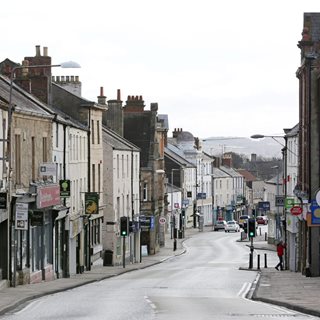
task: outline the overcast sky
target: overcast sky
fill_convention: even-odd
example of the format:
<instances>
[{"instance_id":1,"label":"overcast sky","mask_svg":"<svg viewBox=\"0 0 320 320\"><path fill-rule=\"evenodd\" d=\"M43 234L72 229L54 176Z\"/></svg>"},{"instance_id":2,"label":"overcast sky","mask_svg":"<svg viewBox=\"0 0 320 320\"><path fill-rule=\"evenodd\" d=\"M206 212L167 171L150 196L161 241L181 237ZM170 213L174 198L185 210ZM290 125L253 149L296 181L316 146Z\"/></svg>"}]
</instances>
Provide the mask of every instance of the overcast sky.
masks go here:
<instances>
[{"instance_id":1,"label":"overcast sky","mask_svg":"<svg viewBox=\"0 0 320 320\"><path fill-rule=\"evenodd\" d=\"M81 69L53 69L53 75L79 75L82 83L82 97L95 101L102 86L107 99L116 99L117 89L121 89L121 97L125 104L128 95L142 95L147 109L151 108L149 103L158 102L160 114L169 114L170 135L173 128L182 128L201 138L216 136L249 136L258 132L266 135L283 134L283 128L293 127L298 121L298 82L295 73L300 63L300 52L297 46L303 27L303 12L319 12L319 0L163 0L159 1L149 0L64 0L47 1L33 0L11 0L1 3L0 17L2 26L1 61L7 58L20 63L24 56L35 56L35 46L47 47L53 63L73 60L81 64Z\"/></svg>"}]
</instances>

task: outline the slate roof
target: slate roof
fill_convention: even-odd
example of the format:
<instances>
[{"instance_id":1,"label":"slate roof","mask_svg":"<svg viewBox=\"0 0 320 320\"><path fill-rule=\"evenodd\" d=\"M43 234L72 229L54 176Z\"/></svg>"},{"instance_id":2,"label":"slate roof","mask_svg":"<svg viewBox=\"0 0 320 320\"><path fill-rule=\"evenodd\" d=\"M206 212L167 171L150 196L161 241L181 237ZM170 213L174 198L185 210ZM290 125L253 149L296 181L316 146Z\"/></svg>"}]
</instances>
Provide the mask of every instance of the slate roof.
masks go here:
<instances>
[{"instance_id":1,"label":"slate roof","mask_svg":"<svg viewBox=\"0 0 320 320\"><path fill-rule=\"evenodd\" d=\"M53 119L58 122L63 123L69 126L78 128L82 130L87 130L86 127L76 120L67 115L59 109L49 106L38 99L34 95L30 94L18 86L13 83L12 90L12 103L14 107L16 112L20 112L28 114L32 114L36 116L46 116ZM10 80L7 76L0 75L0 97L5 98L3 99L9 104L10 86Z\"/></svg>"},{"instance_id":2,"label":"slate roof","mask_svg":"<svg viewBox=\"0 0 320 320\"><path fill-rule=\"evenodd\" d=\"M227 173L228 174L232 177L242 177L242 175L232 168L231 168L224 166L220 166L220 169Z\"/></svg>"},{"instance_id":3,"label":"slate roof","mask_svg":"<svg viewBox=\"0 0 320 320\"><path fill-rule=\"evenodd\" d=\"M250 172L244 169L237 169L236 171L244 177L247 182L253 181L257 181L257 178Z\"/></svg>"},{"instance_id":4,"label":"slate roof","mask_svg":"<svg viewBox=\"0 0 320 320\"><path fill-rule=\"evenodd\" d=\"M12 105L14 106L15 112L21 112L27 114L32 114L36 116L40 116L44 117L53 118L54 114L50 112L44 104L36 98L33 95L29 94L18 86L13 83L12 86ZM10 79L5 76L0 75L0 96L9 103L10 95Z\"/></svg>"},{"instance_id":5,"label":"slate roof","mask_svg":"<svg viewBox=\"0 0 320 320\"><path fill-rule=\"evenodd\" d=\"M177 163L182 166L189 168L196 168L196 166L192 163L188 161L180 154L176 153L172 150L169 149L171 148L165 147L165 156L169 158L173 161Z\"/></svg>"},{"instance_id":6,"label":"slate roof","mask_svg":"<svg viewBox=\"0 0 320 320\"><path fill-rule=\"evenodd\" d=\"M215 178L226 178L230 177L230 175L223 171L219 168L218 167L214 167L212 170L212 176Z\"/></svg>"},{"instance_id":7,"label":"slate roof","mask_svg":"<svg viewBox=\"0 0 320 320\"><path fill-rule=\"evenodd\" d=\"M114 131L110 129L103 125L102 129L105 134L104 136L103 134L103 141L117 150L132 151L134 151L139 152L140 150L138 147L118 134Z\"/></svg>"}]
</instances>

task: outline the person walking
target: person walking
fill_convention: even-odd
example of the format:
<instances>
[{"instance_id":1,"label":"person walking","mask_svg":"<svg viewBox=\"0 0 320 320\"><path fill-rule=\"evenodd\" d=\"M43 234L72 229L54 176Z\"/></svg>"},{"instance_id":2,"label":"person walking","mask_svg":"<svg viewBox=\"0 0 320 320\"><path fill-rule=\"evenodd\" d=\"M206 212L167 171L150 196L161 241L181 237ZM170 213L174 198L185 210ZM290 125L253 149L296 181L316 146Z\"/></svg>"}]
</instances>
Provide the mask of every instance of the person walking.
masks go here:
<instances>
[{"instance_id":1,"label":"person walking","mask_svg":"<svg viewBox=\"0 0 320 320\"><path fill-rule=\"evenodd\" d=\"M280 266L280 270L284 270L283 261L283 257L284 251L286 247L286 246L282 241L279 241L278 245L277 243L277 254L279 258L279 262L275 267L276 271L277 269L278 271Z\"/></svg>"}]
</instances>

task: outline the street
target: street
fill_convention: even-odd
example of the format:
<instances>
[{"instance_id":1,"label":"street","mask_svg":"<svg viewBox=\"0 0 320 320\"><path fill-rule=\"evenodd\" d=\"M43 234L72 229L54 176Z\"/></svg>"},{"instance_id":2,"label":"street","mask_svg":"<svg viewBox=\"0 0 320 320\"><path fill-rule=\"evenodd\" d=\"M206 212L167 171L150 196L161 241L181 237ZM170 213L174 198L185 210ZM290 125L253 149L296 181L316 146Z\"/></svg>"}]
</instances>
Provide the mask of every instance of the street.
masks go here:
<instances>
[{"instance_id":1,"label":"street","mask_svg":"<svg viewBox=\"0 0 320 320\"><path fill-rule=\"evenodd\" d=\"M0 319L21 319L25 320L48 319L108 319L117 320L137 319L141 320L146 319L172 320L177 319L220 319L272 319L276 318L287 319L316 319L314 317L264 303L251 301L245 298L246 294L257 276L257 272L240 270L239 267L247 268L249 248L245 244L237 241L240 237L240 233L227 233L223 232L201 232L196 236L186 241L187 253L143 270L134 271L106 280L98 282L61 293L48 296L35 300L19 309L11 312Z\"/></svg>"}]
</instances>

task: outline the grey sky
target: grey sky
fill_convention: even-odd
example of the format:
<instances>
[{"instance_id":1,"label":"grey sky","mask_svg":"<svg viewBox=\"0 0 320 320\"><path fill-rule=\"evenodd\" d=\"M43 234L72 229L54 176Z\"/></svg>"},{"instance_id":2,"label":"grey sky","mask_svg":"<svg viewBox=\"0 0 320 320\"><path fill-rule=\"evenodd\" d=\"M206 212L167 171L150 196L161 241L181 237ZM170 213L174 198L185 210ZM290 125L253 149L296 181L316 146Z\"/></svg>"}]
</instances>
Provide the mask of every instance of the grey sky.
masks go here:
<instances>
[{"instance_id":1,"label":"grey sky","mask_svg":"<svg viewBox=\"0 0 320 320\"><path fill-rule=\"evenodd\" d=\"M81 64L81 69L70 70L54 68L53 75L79 75L82 83L82 96L95 101L102 85L108 99L116 98L117 89L121 89L123 102L130 95L142 95L148 109L151 102L159 102L159 113L168 113L170 129L181 128L203 138L211 136L249 136L256 133L271 134L281 134L283 128L292 127L298 122L298 83L295 73L300 63L300 54L296 44L301 38L303 23L303 12L317 12L319 7L319 0L300 1L296 0L226 0L222 1L212 0L120 0L66 1L56 0L49 4L39 0L12 0L3 2L0 14L2 26L7 26L7 33L2 32L2 60L6 58L19 62L26 56L35 55L35 45L46 46L54 63L73 60Z\"/></svg>"}]
</instances>

